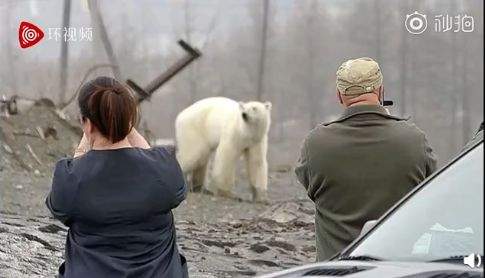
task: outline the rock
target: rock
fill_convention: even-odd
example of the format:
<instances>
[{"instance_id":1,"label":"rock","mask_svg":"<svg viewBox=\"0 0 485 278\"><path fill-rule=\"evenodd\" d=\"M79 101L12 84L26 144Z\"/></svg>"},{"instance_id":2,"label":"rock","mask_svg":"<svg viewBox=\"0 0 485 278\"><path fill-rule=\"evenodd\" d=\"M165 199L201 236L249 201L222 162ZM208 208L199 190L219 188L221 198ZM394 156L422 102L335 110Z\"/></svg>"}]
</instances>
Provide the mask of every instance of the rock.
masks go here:
<instances>
[{"instance_id":1,"label":"rock","mask_svg":"<svg viewBox=\"0 0 485 278\"><path fill-rule=\"evenodd\" d=\"M8 145L4 144L3 143L3 147L8 154L13 154L13 151L12 150Z\"/></svg>"},{"instance_id":2,"label":"rock","mask_svg":"<svg viewBox=\"0 0 485 278\"><path fill-rule=\"evenodd\" d=\"M290 222L294 220L304 221L308 221L312 222L313 220L311 216L303 217L299 212L300 207L298 203L294 202L284 202L272 206L260 215L260 218L265 221L275 221L279 223L285 223Z\"/></svg>"},{"instance_id":3,"label":"rock","mask_svg":"<svg viewBox=\"0 0 485 278\"><path fill-rule=\"evenodd\" d=\"M207 240L203 239L202 242L203 243L208 246L216 246L222 248L223 248L227 246L231 247L235 246L235 243L231 242L217 241L211 240Z\"/></svg>"},{"instance_id":4,"label":"rock","mask_svg":"<svg viewBox=\"0 0 485 278\"><path fill-rule=\"evenodd\" d=\"M253 244L252 246L251 244L250 250L251 250L257 253L262 253L268 251L270 248L262 244Z\"/></svg>"},{"instance_id":5,"label":"rock","mask_svg":"<svg viewBox=\"0 0 485 278\"><path fill-rule=\"evenodd\" d=\"M275 267L279 266L279 264L273 261L266 260L260 259L253 259L248 261L252 264L258 265L262 265L266 266Z\"/></svg>"},{"instance_id":6,"label":"rock","mask_svg":"<svg viewBox=\"0 0 485 278\"><path fill-rule=\"evenodd\" d=\"M275 165L272 170L279 173L286 173L291 171L292 170L292 166L287 164L278 164L280 165Z\"/></svg>"},{"instance_id":7,"label":"rock","mask_svg":"<svg viewBox=\"0 0 485 278\"><path fill-rule=\"evenodd\" d=\"M314 249L310 248L314 241L314 226L295 226L292 222L282 223L267 220L262 222L260 218L235 220L230 222L205 223L192 221L176 221L177 239L181 253L186 256L191 277L216 277L253 276L299 265L313 262L315 255ZM62 262L67 228L50 217L38 216L22 216L0 212L0 277L53 277L57 272L58 267ZM299 245L303 246L298 252L294 252ZM237 232L246 230L245 234ZM262 229L260 223L265 223ZM280 232L284 228L285 232Z\"/></svg>"},{"instance_id":8,"label":"rock","mask_svg":"<svg viewBox=\"0 0 485 278\"><path fill-rule=\"evenodd\" d=\"M304 252L316 252L316 247L313 245L307 245L305 246L304 246L300 249Z\"/></svg>"},{"instance_id":9,"label":"rock","mask_svg":"<svg viewBox=\"0 0 485 278\"><path fill-rule=\"evenodd\" d=\"M76 121L72 123L65 119L60 118L56 113L52 101L42 100L35 105L31 105L27 110L19 110L18 114L12 115L7 119L0 117L0 166L2 170L0 175L1 195L0 205L3 210L16 213L41 215L45 210L43 199L50 187L51 183L50 179L54 165L60 158L72 155L74 147L79 142L82 131ZM18 194L21 189L22 194Z\"/></svg>"},{"instance_id":10,"label":"rock","mask_svg":"<svg viewBox=\"0 0 485 278\"><path fill-rule=\"evenodd\" d=\"M45 226L43 226L38 228L39 231L46 233L57 233L61 231L67 231L67 229L61 227L55 224L49 224Z\"/></svg>"},{"instance_id":11,"label":"rock","mask_svg":"<svg viewBox=\"0 0 485 278\"><path fill-rule=\"evenodd\" d=\"M296 249L296 247L292 244L288 243L284 241L278 240L270 240L265 243L269 246L275 247L279 247L285 250L290 251L295 251Z\"/></svg>"},{"instance_id":12,"label":"rock","mask_svg":"<svg viewBox=\"0 0 485 278\"><path fill-rule=\"evenodd\" d=\"M8 214L0 214L0 277L53 277L56 273L58 267L62 261L62 252L64 245L66 235L65 231L61 233L53 235L44 233L38 230L39 227L51 224L52 220L44 217L36 218L34 222L24 218Z\"/></svg>"},{"instance_id":13,"label":"rock","mask_svg":"<svg viewBox=\"0 0 485 278\"><path fill-rule=\"evenodd\" d=\"M77 122L71 122L63 118L58 115L52 101L47 99L43 99L38 101L27 109L16 115L13 115L7 120L0 118L0 128L3 134L0 138L0 143L7 154L12 158L14 169L12 175L21 168L28 170L36 177L40 176L40 173L51 171L54 164L61 157L72 154L73 149L72 145L78 143L82 134L82 130ZM58 140L61 133L62 135L62 140ZM32 168L33 164L38 173ZM55 156L49 155L55 152Z\"/></svg>"}]
</instances>

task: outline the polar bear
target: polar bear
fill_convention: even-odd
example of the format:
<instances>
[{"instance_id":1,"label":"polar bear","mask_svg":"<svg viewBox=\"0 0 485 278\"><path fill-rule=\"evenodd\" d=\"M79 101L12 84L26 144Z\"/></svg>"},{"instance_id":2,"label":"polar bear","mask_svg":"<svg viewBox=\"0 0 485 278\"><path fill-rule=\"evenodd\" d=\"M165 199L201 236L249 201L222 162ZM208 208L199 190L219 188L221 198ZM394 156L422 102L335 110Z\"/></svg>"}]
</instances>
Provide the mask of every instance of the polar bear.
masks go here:
<instances>
[{"instance_id":1,"label":"polar bear","mask_svg":"<svg viewBox=\"0 0 485 278\"><path fill-rule=\"evenodd\" d=\"M266 158L271 106L271 102L239 102L223 97L210 97L196 102L178 114L175 124L177 151L177 158L184 173L192 176L193 191L201 190L204 185L210 154L215 153L211 172L209 176L210 188L219 196L232 197L232 191L235 181L235 172L238 160L243 154L245 159L254 202L267 202L268 167Z\"/></svg>"}]
</instances>

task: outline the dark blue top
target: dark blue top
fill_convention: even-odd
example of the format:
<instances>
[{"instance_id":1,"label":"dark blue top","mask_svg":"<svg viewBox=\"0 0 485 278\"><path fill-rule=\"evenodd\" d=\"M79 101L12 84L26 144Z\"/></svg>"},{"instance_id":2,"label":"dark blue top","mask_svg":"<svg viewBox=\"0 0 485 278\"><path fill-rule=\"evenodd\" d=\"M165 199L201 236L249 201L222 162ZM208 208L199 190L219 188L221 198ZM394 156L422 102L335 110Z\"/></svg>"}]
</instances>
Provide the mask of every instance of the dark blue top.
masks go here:
<instances>
[{"instance_id":1,"label":"dark blue top","mask_svg":"<svg viewBox=\"0 0 485 278\"><path fill-rule=\"evenodd\" d=\"M176 159L164 148L141 149L137 148L123 148L114 150L93 150L80 157L62 159L56 164L51 191L46 200L46 205L55 217L69 227L65 250L65 261L59 269L59 277L105 277L168 277L173 278L188 277L185 258L179 254L176 242L174 220L171 210L179 205L186 198L186 186L182 172Z\"/></svg>"}]
</instances>

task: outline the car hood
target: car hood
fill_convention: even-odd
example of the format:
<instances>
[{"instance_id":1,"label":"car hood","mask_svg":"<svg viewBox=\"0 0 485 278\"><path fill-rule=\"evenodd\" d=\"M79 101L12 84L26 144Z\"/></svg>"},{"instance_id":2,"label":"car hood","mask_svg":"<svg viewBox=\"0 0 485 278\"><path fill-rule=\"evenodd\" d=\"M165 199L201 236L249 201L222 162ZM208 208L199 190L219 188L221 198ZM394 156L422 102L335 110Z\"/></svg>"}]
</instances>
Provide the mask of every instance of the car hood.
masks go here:
<instances>
[{"instance_id":1,"label":"car hood","mask_svg":"<svg viewBox=\"0 0 485 278\"><path fill-rule=\"evenodd\" d=\"M357 278L394 277L407 278L456 277L450 275L467 273L470 275L462 277L483 277L483 268L472 268L465 265L448 263L431 263L409 262L401 262L379 261L366 262L360 261L332 261L328 262L317 263L295 268L271 274L260 276L260 278L279 278L302 277L334 277Z\"/></svg>"}]
</instances>

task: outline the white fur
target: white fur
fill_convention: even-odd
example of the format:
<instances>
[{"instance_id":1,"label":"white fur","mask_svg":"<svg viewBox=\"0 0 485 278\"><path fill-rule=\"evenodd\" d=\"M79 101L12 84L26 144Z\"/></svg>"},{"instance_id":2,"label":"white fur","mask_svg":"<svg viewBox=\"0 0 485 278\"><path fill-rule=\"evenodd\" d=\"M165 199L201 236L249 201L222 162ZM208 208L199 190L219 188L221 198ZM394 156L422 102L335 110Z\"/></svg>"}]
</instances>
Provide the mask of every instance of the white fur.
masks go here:
<instances>
[{"instance_id":1,"label":"white fur","mask_svg":"<svg viewBox=\"0 0 485 278\"><path fill-rule=\"evenodd\" d=\"M215 190L217 194L225 196L232 196L231 192L235 182L235 172L237 163L241 155L245 157L249 178L249 182L253 191L253 200L263 202L266 198L268 169L266 156L267 152L267 142L270 120L271 103L251 102L243 103L222 97L213 97L198 101L181 112L177 117L175 125L176 130L177 158L185 174L191 175L194 186L203 186L207 170L207 165L211 154L215 153L211 176L211 188ZM244 112L247 121L243 116Z\"/></svg>"}]
</instances>

